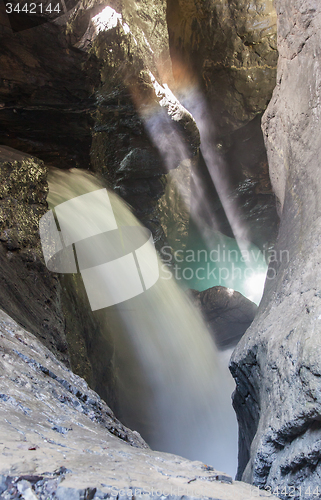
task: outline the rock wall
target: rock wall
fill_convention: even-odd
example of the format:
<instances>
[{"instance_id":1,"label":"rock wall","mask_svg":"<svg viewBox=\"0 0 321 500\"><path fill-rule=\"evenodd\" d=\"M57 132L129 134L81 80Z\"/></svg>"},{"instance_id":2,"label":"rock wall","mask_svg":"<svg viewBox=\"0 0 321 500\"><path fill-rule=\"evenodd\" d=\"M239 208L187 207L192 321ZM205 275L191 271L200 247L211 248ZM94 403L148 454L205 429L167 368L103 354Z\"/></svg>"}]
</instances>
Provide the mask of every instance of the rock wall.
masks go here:
<instances>
[{"instance_id":1,"label":"rock wall","mask_svg":"<svg viewBox=\"0 0 321 500\"><path fill-rule=\"evenodd\" d=\"M89 54L94 55L99 65L101 84L96 90L96 108L91 151L91 162L93 170L102 174L119 194L134 208L135 214L153 233L156 244L161 247L166 240L158 216L157 203L164 191L164 175L167 171L177 167L181 161L194 155L199 148L199 133L193 118L176 99L167 86L173 81L169 50L166 20L166 3L162 0L151 2L143 2L139 4L129 1L120 4L108 6L95 2L91 5L83 1L72 16L68 25L68 32L73 44ZM80 28L83 17L87 17L87 28L84 34Z\"/></svg>"},{"instance_id":2,"label":"rock wall","mask_svg":"<svg viewBox=\"0 0 321 500\"><path fill-rule=\"evenodd\" d=\"M5 146L0 146L0 271L1 277L0 300L1 307L17 321L35 335L63 362L81 376L116 410L117 404L117 396L115 390L115 376L113 366L114 348L110 330L102 318L92 314L81 278L77 275L69 276L58 275L49 271L44 263L39 234L39 220L48 210L47 200L48 190L47 176L48 168L42 160Z\"/></svg>"},{"instance_id":3,"label":"rock wall","mask_svg":"<svg viewBox=\"0 0 321 500\"><path fill-rule=\"evenodd\" d=\"M129 1L121 5L107 5L105 1L80 2L65 15L30 29L13 33L3 9L0 10L1 63L2 77L0 84L0 143L40 158L49 166L64 168L80 167L102 173L108 182L134 207L136 215L153 231L156 240L164 238L157 216L157 200L163 193L165 187L161 179L168 167L163 160L161 146L164 142L167 150L177 150L173 137L173 129L185 144L187 157L194 155L199 145L199 134L193 118L163 85L172 81L166 21L166 4L161 1L151 3L142 3L139 8ZM178 153L172 160L171 168L175 168L185 156ZM152 126L157 128L160 144L155 141Z\"/></svg>"},{"instance_id":4,"label":"rock wall","mask_svg":"<svg viewBox=\"0 0 321 500\"><path fill-rule=\"evenodd\" d=\"M173 84L167 28L169 24L172 57L176 46L176 31L181 37L180 15L188 5L187 13L199 9L201 5L165 3L161 0L150 2L114 2L108 6L105 2L85 0L55 22L47 22L29 30L12 33L1 4L0 13L0 59L2 74L0 85L0 139L2 144L32 155L32 162L21 163L21 171L27 165L35 164L42 172L38 185L34 187L28 173L22 191L34 191L35 199L26 194L23 204L38 206L37 218L46 208L41 189L45 189L47 165L62 168L79 167L88 168L104 176L105 180L133 207L137 216L152 230L156 241L161 247L165 238L159 219L158 202L164 191L164 174L198 153L199 132L192 116L172 93L168 86ZM201 64L202 88L213 106L213 114L222 134L243 126L265 108L272 84L276 52L274 44L275 31L271 2L256 1L250 13L243 2L211 2L202 4L201 16L191 16L192 25L185 32L200 41L190 45L184 34L189 64ZM25 256L33 253L39 242L15 239L16 220L1 221L3 275L9 292L17 297L12 301L3 293L0 304L22 324L39 336L52 351L86 379L110 403L112 399L112 365L113 347L108 339L93 346L92 331L101 332L101 326L83 313L84 300L79 301L66 283L48 274L41 260L28 261ZM11 193L12 203L20 203L17 192L22 187L17 177ZM187 216L183 217L180 237L185 237ZM257 177L263 163L259 161L253 168ZM228 139L228 152L236 143Z\"/></svg>"},{"instance_id":5,"label":"rock wall","mask_svg":"<svg viewBox=\"0 0 321 500\"><path fill-rule=\"evenodd\" d=\"M273 192L269 175L268 161L261 126L262 115L259 114L245 126L220 139L221 149L224 160L225 169L231 188L231 197L239 208L239 217L247 225L249 239L261 249L273 248L278 232L279 220L276 209L276 200ZM222 233L233 236L226 223L221 226Z\"/></svg>"},{"instance_id":6,"label":"rock wall","mask_svg":"<svg viewBox=\"0 0 321 500\"><path fill-rule=\"evenodd\" d=\"M277 0L279 58L277 84L272 100L263 118L263 129L268 152L272 184L278 199L281 222L275 255L270 265L264 296L256 319L237 347L231 362L231 370L238 386L233 399L240 426L240 448L238 477L248 482L275 490L281 498L302 498L310 493L320 497L321 445L320 356L321 352L320 333L321 325L320 254L321 178L319 174L321 144L320 127L321 105L320 31L321 25L321 4L313 0Z\"/></svg>"},{"instance_id":7,"label":"rock wall","mask_svg":"<svg viewBox=\"0 0 321 500\"><path fill-rule=\"evenodd\" d=\"M100 82L95 58L69 45L63 29L56 24L49 22L21 32L13 33L8 22L4 9L0 8L0 37L1 41L0 60L1 69L0 92L0 143L42 159L46 164L64 168L77 167L88 168L92 121L91 114L94 105L93 90Z\"/></svg>"}]
</instances>

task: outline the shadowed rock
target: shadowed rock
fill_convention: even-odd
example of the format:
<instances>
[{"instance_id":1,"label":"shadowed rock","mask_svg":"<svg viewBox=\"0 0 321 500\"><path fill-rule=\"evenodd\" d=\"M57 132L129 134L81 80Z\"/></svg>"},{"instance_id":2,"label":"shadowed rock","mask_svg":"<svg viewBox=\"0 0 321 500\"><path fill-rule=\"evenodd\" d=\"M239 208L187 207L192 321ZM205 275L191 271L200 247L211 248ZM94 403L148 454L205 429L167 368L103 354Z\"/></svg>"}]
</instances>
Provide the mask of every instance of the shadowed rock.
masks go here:
<instances>
[{"instance_id":1,"label":"shadowed rock","mask_svg":"<svg viewBox=\"0 0 321 500\"><path fill-rule=\"evenodd\" d=\"M0 274L1 278L0 297L0 304L2 308L21 324L42 339L43 343L54 352L59 359L68 364L69 360L65 331L64 319L60 304L60 284L54 275L48 271L43 261L38 228L40 217L46 213L47 209L46 199L48 190L47 181L47 168L41 160L4 146L0 146Z\"/></svg>"}]
</instances>

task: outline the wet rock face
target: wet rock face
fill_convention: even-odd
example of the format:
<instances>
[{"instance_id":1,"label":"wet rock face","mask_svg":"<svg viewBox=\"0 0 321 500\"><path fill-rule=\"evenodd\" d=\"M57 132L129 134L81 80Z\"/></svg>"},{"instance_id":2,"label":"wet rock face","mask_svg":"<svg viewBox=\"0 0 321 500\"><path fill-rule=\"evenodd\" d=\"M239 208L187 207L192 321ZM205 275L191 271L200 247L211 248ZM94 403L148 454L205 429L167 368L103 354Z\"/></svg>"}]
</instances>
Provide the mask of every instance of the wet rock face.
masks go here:
<instances>
[{"instance_id":1,"label":"wet rock face","mask_svg":"<svg viewBox=\"0 0 321 500\"><path fill-rule=\"evenodd\" d=\"M91 169L102 174L110 184L133 208L137 217L152 231L158 248L166 244L165 232L159 219L158 201L164 194L164 174L197 153L199 146L199 132L192 116L173 95L167 86L174 88L169 46L173 57L176 77L176 43L178 38L183 55L201 78L202 88L216 110L213 115L221 134L225 126L219 124L218 116L226 123L229 131L244 124L265 108L270 92L266 87L274 74L270 59L275 52L272 48L275 34L273 11L269 1L256 3L252 10L248 10L243 2L225 3L213 1L197 3L153 2L144 1L136 5L128 1L107 6L94 0L89 2L79 2L75 9L60 17L57 23L48 22L35 28L12 34L4 12L0 10L1 62L3 79L0 86L0 142L43 159L47 164L62 168L78 166ZM258 211L247 203L253 192L242 202L247 216L250 209L253 222L258 216ZM247 98L241 98L235 82L239 78L245 84ZM261 215L266 206L266 198L257 202ZM260 172L261 166L259 159L255 168ZM193 34L191 43L188 37L189 29Z\"/></svg>"},{"instance_id":2,"label":"wet rock face","mask_svg":"<svg viewBox=\"0 0 321 500\"><path fill-rule=\"evenodd\" d=\"M255 316L258 306L238 292L221 286L216 286L201 292L194 290L189 290L188 294L193 303L201 312L209 329L213 334L217 347L221 350L230 349L235 347L247 329L251 324Z\"/></svg>"},{"instance_id":3,"label":"wet rock face","mask_svg":"<svg viewBox=\"0 0 321 500\"><path fill-rule=\"evenodd\" d=\"M166 177L166 186L164 194L160 199L158 205L158 211L160 220L168 243L173 249L178 250L186 248L187 243L190 230L191 187L191 166L192 162L186 161L181 164L178 168L169 172Z\"/></svg>"},{"instance_id":4,"label":"wet rock face","mask_svg":"<svg viewBox=\"0 0 321 500\"><path fill-rule=\"evenodd\" d=\"M167 169L177 167L181 160L196 153L199 143L199 134L194 120L163 83L172 81L166 22L165 3L161 0L156 3L141 2L139 7L129 2L111 8L99 2L78 2L76 9L59 18L57 23L48 22L29 30L13 33L3 9L0 9L0 26L2 79L0 83L0 143L43 159L47 165L62 168L82 167L103 174L106 179L133 208L137 216L152 230L156 241L164 239L156 208L158 198L163 194L164 186L161 178ZM184 153L177 147L177 136L183 144ZM164 158L164 152L175 151L171 158ZM98 20L94 17L102 13L103 17Z\"/></svg>"},{"instance_id":5,"label":"wet rock face","mask_svg":"<svg viewBox=\"0 0 321 500\"><path fill-rule=\"evenodd\" d=\"M60 286L56 277L47 270L43 261L38 228L40 218L47 210L46 198L48 189L47 184L47 169L41 160L24 154L7 147L0 146L0 270L1 277L0 298L1 306L21 324L33 331L61 360L68 364L69 360L64 329L64 320L60 305Z\"/></svg>"},{"instance_id":6,"label":"wet rock face","mask_svg":"<svg viewBox=\"0 0 321 500\"><path fill-rule=\"evenodd\" d=\"M77 275L59 275L59 281L62 288L61 299L61 306L64 317L65 334L68 346L68 352L70 360L70 366L74 373L84 378L91 388L97 392L104 401L108 402L109 406L118 414L118 396L116 388L116 376L114 362L114 339L112 333L112 326L107 322L103 314L93 314L91 310L87 295L81 276Z\"/></svg>"},{"instance_id":7,"label":"wet rock face","mask_svg":"<svg viewBox=\"0 0 321 500\"><path fill-rule=\"evenodd\" d=\"M44 160L46 167L38 159L31 163L19 164L9 186L9 169L2 172L3 186L10 188L12 205L19 203L20 231L18 239L15 214L9 212L5 197L2 203L2 211L7 217L1 226L0 235L4 245L0 247L2 258L1 273L4 285L0 300L0 305L18 321L41 338L50 349L80 375L115 409L114 376L112 362L114 346L105 324L91 314L87 298L82 286L77 280L53 276L44 266L39 245L38 226L39 218L47 209L45 192L37 205L31 198L36 197L46 184L47 167L69 168L74 167L90 168L103 175L133 208L137 216L152 230L155 239L162 247L164 238L157 211L157 202L164 189L163 174L168 171L157 145L171 150L173 130L183 140L188 156L196 153L199 143L199 134L193 118L162 84L160 74L170 75L170 67L165 9L165 3L159 2L157 6L142 2L139 8L130 2L112 12L120 21L112 26L96 30L90 19L101 12L107 6L96 2L78 3L78 9L59 19L59 24L47 22L30 30L12 33L2 7L0 9L0 61L2 69L0 87L0 142ZM41 178L32 181L27 169L39 164L43 170ZM155 144L147 131L147 122L163 141L161 145ZM175 154L170 168L176 167L181 159L180 154ZM23 172L27 179L25 185L19 177ZM151 18L158 22L152 27ZM139 111L142 106L145 115Z\"/></svg>"},{"instance_id":8,"label":"wet rock face","mask_svg":"<svg viewBox=\"0 0 321 500\"><path fill-rule=\"evenodd\" d=\"M20 250L23 248L36 247L39 243L38 226L40 217L46 212L47 205L46 200L48 189L46 178L47 176L47 169L42 161L36 159L18 152L10 148L1 146L0 153L1 157L0 186L1 207L0 218L1 229L0 239L5 245L8 250Z\"/></svg>"},{"instance_id":9,"label":"wet rock face","mask_svg":"<svg viewBox=\"0 0 321 500\"><path fill-rule=\"evenodd\" d=\"M220 500L241 500L254 494L256 498L275 498L244 483L234 481L228 475L200 462L193 462L177 456L150 450L139 434L130 430L121 424L107 405L88 386L85 381L70 371L61 363L31 334L17 325L10 317L0 310L0 345L2 353L0 367L1 390L0 399L0 494L2 499L11 500L19 498L29 499L78 500L117 498L152 499L169 497L174 500L214 498Z\"/></svg>"},{"instance_id":10,"label":"wet rock face","mask_svg":"<svg viewBox=\"0 0 321 500\"><path fill-rule=\"evenodd\" d=\"M41 158L47 165L65 168L80 166L100 173L133 208L135 213L152 232L157 244L162 247L165 240L159 217L158 202L164 191L164 174L197 153L199 146L199 133L193 117L173 95L166 85L172 83L164 0L153 2L113 4L112 17L95 25L89 18L101 14L106 6L93 1L80 2L75 10L57 24L46 23L33 29L13 34L2 16L0 58L3 78L0 83L0 139L2 143ZM15 265L15 255L23 250L5 248L6 258L14 252L13 265L4 266L2 273L9 284L10 295L3 295L1 303L16 319L35 333L43 336L46 344L67 363L70 355L71 366L110 402L110 393L105 383L111 375L112 347L107 341L100 350L99 361L96 357L99 344L93 349L92 333L101 327L79 310L86 302L77 301L72 291L61 291L61 285L45 268L41 262ZM223 117L220 131L233 129L243 124L264 108L267 97L260 95L252 105L247 93L241 105L238 99L239 91L228 90L222 102L223 91L229 86L220 84L211 98L204 83L203 87L212 103L225 102L216 111ZM219 65L222 72L221 76L214 72L213 81L222 82L229 72L233 86L237 75L260 79L259 74L251 66L256 57L255 53L268 43L267 53L272 46L273 35L268 28L267 35L260 33L262 44L253 36L254 43L240 45L240 63L231 58ZM204 28L205 38L199 46L201 51L213 46L212 35L205 34L208 20L217 21L216 11L220 12L220 4L206 4L201 24ZM221 24L217 23L216 40L221 40L215 54L221 53L235 27L230 16L229 21L234 27L222 38ZM215 61L200 71L209 75L216 64L215 56L205 53L209 61ZM187 215L181 221L181 238L186 236ZM202 64L202 60L192 46L192 61ZM20 305L9 298L16 292L17 282L21 288L17 295ZM9 240L5 235L5 244L16 245L13 230ZM263 12L253 20L262 22L270 17ZM28 279L33 279L33 293L29 295L29 281L22 278L28 274ZM266 59L267 68L266 82L270 79L268 55ZM103 374L103 360L109 372ZM65 333L69 344L67 354ZM209 88L215 84L209 81Z\"/></svg>"},{"instance_id":11,"label":"wet rock face","mask_svg":"<svg viewBox=\"0 0 321 500\"><path fill-rule=\"evenodd\" d=\"M168 0L167 16L174 75L179 87L197 83L205 93L217 128L225 133L241 126L252 119L257 114L265 110L275 85L277 55L276 44L276 17L272 0L256 0L250 4L247 0L205 0Z\"/></svg>"},{"instance_id":12,"label":"wet rock face","mask_svg":"<svg viewBox=\"0 0 321 500\"><path fill-rule=\"evenodd\" d=\"M278 488L280 498L301 498L310 491L320 496L320 443L321 437L320 418L321 412L320 389L320 320L321 316L320 287L320 205L321 179L319 174L321 142L319 131L320 107L320 48L321 6L317 1L278 0L276 4L278 13L279 35L278 47L280 54L277 85L263 121L263 127L269 160L272 184L278 198L281 221L274 262L270 264L269 278L258 315L234 352L231 363L231 369L237 384L234 402L240 426L240 450L238 478L265 487Z\"/></svg>"},{"instance_id":13,"label":"wet rock face","mask_svg":"<svg viewBox=\"0 0 321 500\"><path fill-rule=\"evenodd\" d=\"M232 197L239 208L240 219L247 225L250 240L261 249L266 250L274 245L277 236L279 221L276 206L276 198L273 192L269 175L268 161L261 128L261 114L240 129L227 136L226 140L222 139L222 144L227 171L232 189Z\"/></svg>"},{"instance_id":14,"label":"wet rock face","mask_svg":"<svg viewBox=\"0 0 321 500\"><path fill-rule=\"evenodd\" d=\"M102 12L106 5L95 2L78 3L77 9L60 18L58 24L48 22L32 29L13 34L1 5L0 12L0 60L3 78L0 83L0 142L44 160L45 165L62 168L81 167L100 173L133 208L136 214L152 231L157 244L164 245L164 236L158 217L157 202L164 190L163 176L167 169L159 147L171 150L174 134L181 138L188 156L195 154L199 145L199 134L193 118L162 83L161 74L168 82L171 77L165 9L165 4L161 1L156 5L142 1L139 7L130 3L110 9L119 20L111 27L101 25L97 31L91 21L92 17ZM45 344L57 354L79 374L113 406L115 402L112 367L113 344L103 324L91 315L86 295L77 281L54 277L45 267L41 259L30 263L25 248L29 240L33 252L40 241L34 227L27 228L35 222L30 211L23 214L30 219L24 231L27 240L17 244L12 214L7 213L8 223L0 234L7 246L3 258L4 265L2 272L6 285L0 304L22 324L43 337ZM147 129L147 123L162 140L161 145L155 144ZM181 159L180 152L176 151L170 168L176 167ZM29 183L26 189L38 191L46 179L45 172L39 186L34 187ZM12 190L16 194L22 186L15 178L16 183ZM18 250L21 254L18 266L15 261ZM44 198L42 209L47 210ZM13 254L14 245L19 245Z\"/></svg>"}]
</instances>

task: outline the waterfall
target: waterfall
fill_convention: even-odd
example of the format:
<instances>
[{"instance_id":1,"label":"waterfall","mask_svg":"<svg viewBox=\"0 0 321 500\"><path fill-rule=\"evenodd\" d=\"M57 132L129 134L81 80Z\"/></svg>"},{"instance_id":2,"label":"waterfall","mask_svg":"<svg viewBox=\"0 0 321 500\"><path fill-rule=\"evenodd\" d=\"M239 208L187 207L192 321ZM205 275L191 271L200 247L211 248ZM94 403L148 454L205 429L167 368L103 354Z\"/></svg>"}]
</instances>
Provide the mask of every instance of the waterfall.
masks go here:
<instances>
[{"instance_id":1,"label":"waterfall","mask_svg":"<svg viewBox=\"0 0 321 500\"><path fill-rule=\"evenodd\" d=\"M124 423L142 434L152 449L174 453L193 460L199 460L220 470L235 475L237 461L237 424L231 404L231 394L234 387L227 366L227 352L224 359L219 355L214 343L199 314L193 307L185 294L172 279L165 279L160 270L160 277L155 285L141 294L125 302L101 310L87 313L98 315L113 333L116 348L115 369L117 374L121 417ZM102 181L90 173L76 169L65 171L55 169L50 171L48 203L51 208L67 200L105 187ZM108 191L109 197L118 227L140 225L126 204L113 191ZM97 221L106 217L97 204ZM106 287L112 286L106 281Z\"/></svg>"}]
</instances>

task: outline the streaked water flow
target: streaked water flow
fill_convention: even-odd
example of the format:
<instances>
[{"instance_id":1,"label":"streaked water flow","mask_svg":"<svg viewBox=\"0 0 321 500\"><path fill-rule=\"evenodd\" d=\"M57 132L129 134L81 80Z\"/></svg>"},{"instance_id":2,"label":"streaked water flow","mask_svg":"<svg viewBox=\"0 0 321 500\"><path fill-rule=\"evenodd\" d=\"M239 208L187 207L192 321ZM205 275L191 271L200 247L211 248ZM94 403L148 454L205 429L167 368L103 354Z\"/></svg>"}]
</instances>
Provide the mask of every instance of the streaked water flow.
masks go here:
<instances>
[{"instance_id":1,"label":"streaked water flow","mask_svg":"<svg viewBox=\"0 0 321 500\"><path fill-rule=\"evenodd\" d=\"M216 468L234 475L236 470L237 454L237 426L231 403L233 384L226 365L219 356L213 341L200 316L174 281L162 279L162 274L156 285L142 294L121 304L100 311L87 313L103 315L107 326L113 330L116 348L116 369L118 374L120 398L120 410L124 423L139 431L154 449L175 453L190 459L199 460ZM51 170L48 201L51 207L87 192L101 189L102 183L89 173L75 169L71 171ZM109 195L118 226L140 225L125 203L110 190ZM104 214L97 208L97 218L103 218Z\"/></svg>"}]
</instances>

